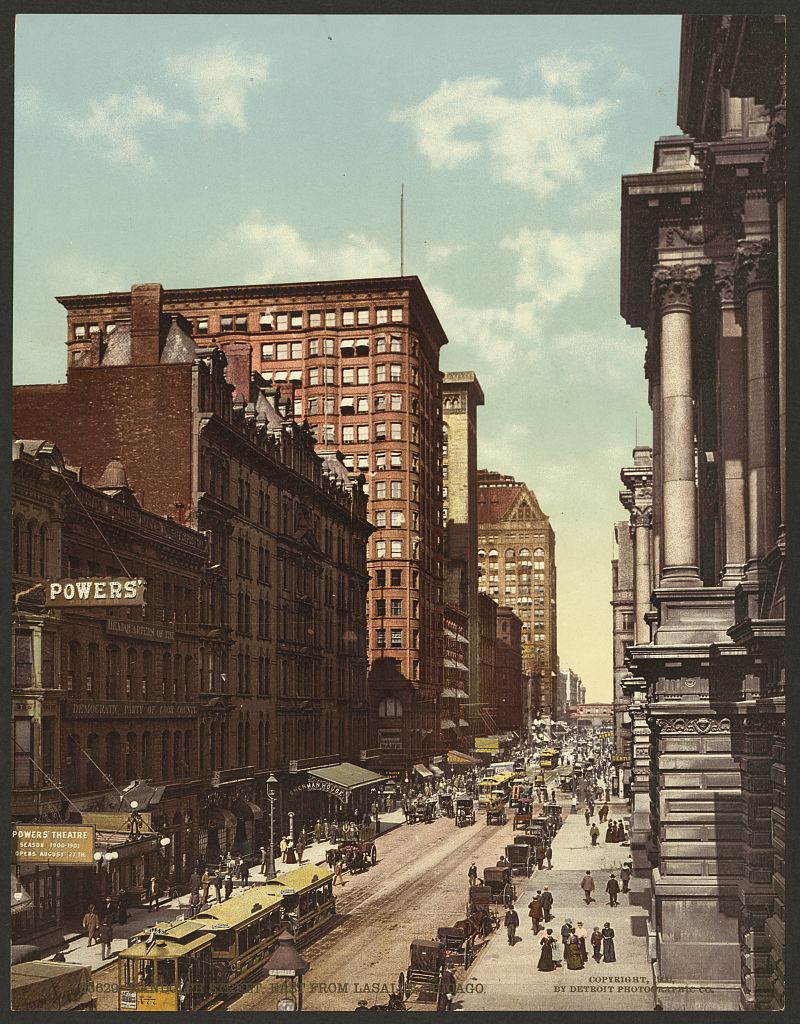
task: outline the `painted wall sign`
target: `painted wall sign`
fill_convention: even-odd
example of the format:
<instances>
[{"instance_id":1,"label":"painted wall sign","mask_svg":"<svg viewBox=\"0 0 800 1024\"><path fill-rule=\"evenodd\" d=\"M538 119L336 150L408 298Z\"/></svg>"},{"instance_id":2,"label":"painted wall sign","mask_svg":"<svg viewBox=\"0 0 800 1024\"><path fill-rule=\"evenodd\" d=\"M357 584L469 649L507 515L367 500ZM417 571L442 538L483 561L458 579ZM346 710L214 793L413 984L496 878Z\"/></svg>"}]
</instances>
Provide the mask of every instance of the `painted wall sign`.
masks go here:
<instances>
[{"instance_id":1,"label":"painted wall sign","mask_svg":"<svg viewBox=\"0 0 800 1024\"><path fill-rule=\"evenodd\" d=\"M140 718L195 718L199 710L194 704L181 702L103 701L81 700L68 700L65 706L65 718L81 718L126 719L135 717Z\"/></svg>"},{"instance_id":2,"label":"painted wall sign","mask_svg":"<svg viewBox=\"0 0 800 1024\"><path fill-rule=\"evenodd\" d=\"M173 642L175 638L174 630L153 624L125 619L107 619L105 628L107 633L122 635L134 638L167 643Z\"/></svg>"},{"instance_id":3,"label":"painted wall sign","mask_svg":"<svg viewBox=\"0 0 800 1024\"><path fill-rule=\"evenodd\" d=\"M48 607L89 607L112 606L143 606L145 602L145 593L146 581L142 578L89 578L52 580L45 583L45 602Z\"/></svg>"},{"instance_id":4,"label":"painted wall sign","mask_svg":"<svg viewBox=\"0 0 800 1024\"><path fill-rule=\"evenodd\" d=\"M95 827L90 825L13 824L11 831L11 860L15 863L47 863L92 865L95 848Z\"/></svg>"}]
</instances>

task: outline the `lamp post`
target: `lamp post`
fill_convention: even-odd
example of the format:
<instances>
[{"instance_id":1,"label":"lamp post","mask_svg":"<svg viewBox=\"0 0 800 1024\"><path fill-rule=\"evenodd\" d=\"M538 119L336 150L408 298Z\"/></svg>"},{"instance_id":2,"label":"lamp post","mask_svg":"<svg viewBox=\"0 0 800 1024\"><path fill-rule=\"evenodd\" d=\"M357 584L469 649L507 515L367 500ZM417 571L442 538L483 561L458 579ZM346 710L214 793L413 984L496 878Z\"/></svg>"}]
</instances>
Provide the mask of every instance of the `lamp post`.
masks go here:
<instances>
[{"instance_id":1,"label":"lamp post","mask_svg":"<svg viewBox=\"0 0 800 1024\"><path fill-rule=\"evenodd\" d=\"M293 810L288 812L289 826L289 834L292 841L294 844L294 814Z\"/></svg>"},{"instance_id":2,"label":"lamp post","mask_svg":"<svg viewBox=\"0 0 800 1024\"><path fill-rule=\"evenodd\" d=\"M266 878L270 880L275 878L274 843L274 802L277 789L278 781L273 773L266 781L267 793L270 809L270 830L269 853L268 866Z\"/></svg>"},{"instance_id":3,"label":"lamp post","mask_svg":"<svg viewBox=\"0 0 800 1024\"><path fill-rule=\"evenodd\" d=\"M295 946L294 938L289 931L282 931L278 937L275 950L266 962L264 966L267 976L291 978L291 994L278 1000L277 1009L285 1011L302 1011L302 983L303 975L310 969L310 963L300 956ZM298 982L297 998L295 998L294 982L296 978Z\"/></svg>"}]
</instances>

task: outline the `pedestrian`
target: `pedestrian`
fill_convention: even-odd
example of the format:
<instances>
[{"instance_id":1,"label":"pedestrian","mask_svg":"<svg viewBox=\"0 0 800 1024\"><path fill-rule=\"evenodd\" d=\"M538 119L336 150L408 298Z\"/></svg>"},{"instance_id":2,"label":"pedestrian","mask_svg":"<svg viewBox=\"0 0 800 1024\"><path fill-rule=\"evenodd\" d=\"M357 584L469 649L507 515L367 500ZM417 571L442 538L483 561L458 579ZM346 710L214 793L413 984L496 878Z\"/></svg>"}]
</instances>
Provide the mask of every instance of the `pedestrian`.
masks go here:
<instances>
[{"instance_id":1,"label":"pedestrian","mask_svg":"<svg viewBox=\"0 0 800 1024\"><path fill-rule=\"evenodd\" d=\"M614 931L609 922L606 922L602 930L603 958L603 962L616 962L614 942Z\"/></svg>"},{"instance_id":2,"label":"pedestrian","mask_svg":"<svg viewBox=\"0 0 800 1024\"><path fill-rule=\"evenodd\" d=\"M260 848L260 869L263 877L266 877L268 870L268 857L266 849L263 845Z\"/></svg>"},{"instance_id":3,"label":"pedestrian","mask_svg":"<svg viewBox=\"0 0 800 1024\"><path fill-rule=\"evenodd\" d=\"M318 818L314 828L315 842L318 843L322 842L323 836L323 828L322 823Z\"/></svg>"},{"instance_id":4,"label":"pedestrian","mask_svg":"<svg viewBox=\"0 0 800 1024\"><path fill-rule=\"evenodd\" d=\"M626 836L624 824L620 819L617 826L617 837L616 841L619 843L624 843L626 840Z\"/></svg>"},{"instance_id":5,"label":"pedestrian","mask_svg":"<svg viewBox=\"0 0 800 1024\"><path fill-rule=\"evenodd\" d=\"M287 838L286 854L285 859L287 863L292 864L296 863L296 858L294 840L290 837Z\"/></svg>"},{"instance_id":6,"label":"pedestrian","mask_svg":"<svg viewBox=\"0 0 800 1024\"><path fill-rule=\"evenodd\" d=\"M614 874L612 873L607 883L606 892L609 894L610 906L615 907L619 904L617 899L620 889L619 884Z\"/></svg>"},{"instance_id":7,"label":"pedestrian","mask_svg":"<svg viewBox=\"0 0 800 1024\"><path fill-rule=\"evenodd\" d=\"M583 891L587 905L594 901L592 895L595 888L595 883L590 871L587 870L581 882L581 888Z\"/></svg>"},{"instance_id":8,"label":"pedestrian","mask_svg":"<svg viewBox=\"0 0 800 1024\"><path fill-rule=\"evenodd\" d=\"M201 879L196 867L190 876L189 883L189 892L200 892Z\"/></svg>"},{"instance_id":9,"label":"pedestrian","mask_svg":"<svg viewBox=\"0 0 800 1024\"><path fill-rule=\"evenodd\" d=\"M306 843L305 842L305 835L302 831L298 841L297 848L297 860L298 864L302 864L302 858Z\"/></svg>"},{"instance_id":10,"label":"pedestrian","mask_svg":"<svg viewBox=\"0 0 800 1024\"><path fill-rule=\"evenodd\" d=\"M125 924L128 918L127 909L127 895L124 890L119 893L118 902L117 919L120 924Z\"/></svg>"},{"instance_id":11,"label":"pedestrian","mask_svg":"<svg viewBox=\"0 0 800 1024\"><path fill-rule=\"evenodd\" d=\"M545 857L545 846L539 846L536 851L536 855L537 867L538 870L543 870L544 861Z\"/></svg>"},{"instance_id":12,"label":"pedestrian","mask_svg":"<svg viewBox=\"0 0 800 1024\"><path fill-rule=\"evenodd\" d=\"M223 880L220 871L217 869L212 879L212 884L216 892L217 904L222 903L222 892Z\"/></svg>"},{"instance_id":13,"label":"pedestrian","mask_svg":"<svg viewBox=\"0 0 800 1024\"><path fill-rule=\"evenodd\" d=\"M604 824L608 818L609 808L608 804L604 802L600 809L599 816L598 814L599 820Z\"/></svg>"},{"instance_id":14,"label":"pedestrian","mask_svg":"<svg viewBox=\"0 0 800 1024\"><path fill-rule=\"evenodd\" d=\"M205 869L202 878L202 904L208 903L208 895L211 882L211 877L207 869Z\"/></svg>"},{"instance_id":15,"label":"pedestrian","mask_svg":"<svg viewBox=\"0 0 800 1024\"><path fill-rule=\"evenodd\" d=\"M549 922L552 916L551 911L553 904L553 896L548 886L544 886L540 900L543 912L544 920L545 922Z\"/></svg>"},{"instance_id":16,"label":"pedestrian","mask_svg":"<svg viewBox=\"0 0 800 1024\"><path fill-rule=\"evenodd\" d=\"M549 842L544 852L544 855L547 861L548 870L552 870L552 858L553 854L552 849Z\"/></svg>"},{"instance_id":17,"label":"pedestrian","mask_svg":"<svg viewBox=\"0 0 800 1024\"><path fill-rule=\"evenodd\" d=\"M113 940L113 928L110 918L106 917L103 922L100 928L101 960L105 960L111 956L111 947Z\"/></svg>"},{"instance_id":18,"label":"pedestrian","mask_svg":"<svg viewBox=\"0 0 800 1024\"><path fill-rule=\"evenodd\" d=\"M148 885L148 891L149 909L153 911L153 904L155 904L155 910L159 910L159 884L156 876L152 876Z\"/></svg>"},{"instance_id":19,"label":"pedestrian","mask_svg":"<svg viewBox=\"0 0 800 1024\"><path fill-rule=\"evenodd\" d=\"M593 948L593 958L596 962L600 962L602 955L601 950L603 939L602 934L598 926L594 926L590 939L591 944Z\"/></svg>"},{"instance_id":20,"label":"pedestrian","mask_svg":"<svg viewBox=\"0 0 800 1024\"><path fill-rule=\"evenodd\" d=\"M281 859L283 863L286 863L286 858L288 843L288 839L286 836L282 836L279 843L281 854Z\"/></svg>"},{"instance_id":21,"label":"pedestrian","mask_svg":"<svg viewBox=\"0 0 800 1024\"><path fill-rule=\"evenodd\" d=\"M552 956L554 968L561 968L563 964L562 947L554 935L553 937Z\"/></svg>"},{"instance_id":22,"label":"pedestrian","mask_svg":"<svg viewBox=\"0 0 800 1024\"><path fill-rule=\"evenodd\" d=\"M189 915L192 919L199 912L200 906L200 893L196 891L190 892L190 911Z\"/></svg>"},{"instance_id":23,"label":"pedestrian","mask_svg":"<svg viewBox=\"0 0 800 1024\"><path fill-rule=\"evenodd\" d=\"M573 795L572 800L571 802L573 811L577 811L577 795ZM554 797L552 802L556 802L555 801Z\"/></svg>"},{"instance_id":24,"label":"pedestrian","mask_svg":"<svg viewBox=\"0 0 800 1024\"><path fill-rule=\"evenodd\" d=\"M540 940L541 952L537 967L538 970L548 972L554 970L555 966L554 957L554 949L557 945L551 929L547 929L546 935Z\"/></svg>"},{"instance_id":25,"label":"pedestrian","mask_svg":"<svg viewBox=\"0 0 800 1024\"><path fill-rule=\"evenodd\" d=\"M529 911L529 916L532 921L532 929L535 936L541 928L541 922L543 914L543 909L541 901L541 893L537 890L537 894L528 905Z\"/></svg>"},{"instance_id":26,"label":"pedestrian","mask_svg":"<svg viewBox=\"0 0 800 1024\"><path fill-rule=\"evenodd\" d=\"M469 886L473 886L477 884L477 869L476 864L473 860L468 871Z\"/></svg>"},{"instance_id":27,"label":"pedestrian","mask_svg":"<svg viewBox=\"0 0 800 1024\"><path fill-rule=\"evenodd\" d=\"M338 883L343 885L345 884L341 879L343 867L341 859L337 859L335 863L334 870L334 874L333 885L336 885Z\"/></svg>"},{"instance_id":28,"label":"pedestrian","mask_svg":"<svg viewBox=\"0 0 800 1024\"><path fill-rule=\"evenodd\" d=\"M509 945L513 946L515 943L515 938L516 930L519 925L519 920L518 915L514 907L509 907L505 915L504 921L507 932Z\"/></svg>"},{"instance_id":29,"label":"pedestrian","mask_svg":"<svg viewBox=\"0 0 800 1024\"><path fill-rule=\"evenodd\" d=\"M614 833L615 825L613 821L608 824L605 836L605 842L608 843L614 842Z\"/></svg>"},{"instance_id":30,"label":"pedestrian","mask_svg":"<svg viewBox=\"0 0 800 1024\"><path fill-rule=\"evenodd\" d=\"M590 833L591 841L592 846L596 846L600 833L600 831L597 825L593 823L590 829Z\"/></svg>"},{"instance_id":31,"label":"pedestrian","mask_svg":"<svg viewBox=\"0 0 800 1024\"><path fill-rule=\"evenodd\" d=\"M631 861L625 861L620 871L620 878L622 885L621 891L624 893L629 893L629 883L631 876Z\"/></svg>"},{"instance_id":32,"label":"pedestrian","mask_svg":"<svg viewBox=\"0 0 800 1024\"><path fill-rule=\"evenodd\" d=\"M239 876L243 886L247 886L249 883L249 866L245 860L241 860L239 871Z\"/></svg>"},{"instance_id":33,"label":"pedestrian","mask_svg":"<svg viewBox=\"0 0 800 1024\"><path fill-rule=\"evenodd\" d=\"M224 894L226 900L230 898L232 894L234 884L232 874L227 871L224 880Z\"/></svg>"},{"instance_id":34,"label":"pedestrian","mask_svg":"<svg viewBox=\"0 0 800 1024\"><path fill-rule=\"evenodd\" d=\"M566 919L560 930L562 944L565 949L570 935L571 935L573 926L571 919Z\"/></svg>"},{"instance_id":35,"label":"pedestrian","mask_svg":"<svg viewBox=\"0 0 800 1024\"><path fill-rule=\"evenodd\" d=\"M556 801L556 796L555 789L552 789L551 792L550 799L551 803L555 803Z\"/></svg>"},{"instance_id":36,"label":"pedestrian","mask_svg":"<svg viewBox=\"0 0 800 1024\"><path fill-rule=\"evenodd\" d=\"M587 804L584 814L586 825L588 827L590 823L591 813Z\"/></svg>"},{"instance_id":37,"label":"pedestrian","mask_svg":"<svg viewBox=\"0 0 800 1024\"><path fill-rule=\"evenodd\" d=\"M87 947L97 944L97 940L96 936L100 928L101 923L94 904L90 904L88 907L82 923L88 938Z\"/></svg>"},{"instance_id":38,"label":"pedestrian","mask_svg":"<svg viewBox=\"0 0 800 1024\"><path fill-rule=\"evenodd\" d=\"M568 970L584 969L584 960L581 951L580 942L573 927L567 939L565 946L565 958Z\"/></svg>"},{"instance_id":39,"label":"pedestrian","mask_svg":"<svg viewBox=\"0 0 800 1024\"><path fill-rule=\"evenodd\" d=\"M578 920L574 933L578 940L582 960L584 963L588 961L587 940L588 936L585 928L582 922Z\"/></svg>"}]
</instances>

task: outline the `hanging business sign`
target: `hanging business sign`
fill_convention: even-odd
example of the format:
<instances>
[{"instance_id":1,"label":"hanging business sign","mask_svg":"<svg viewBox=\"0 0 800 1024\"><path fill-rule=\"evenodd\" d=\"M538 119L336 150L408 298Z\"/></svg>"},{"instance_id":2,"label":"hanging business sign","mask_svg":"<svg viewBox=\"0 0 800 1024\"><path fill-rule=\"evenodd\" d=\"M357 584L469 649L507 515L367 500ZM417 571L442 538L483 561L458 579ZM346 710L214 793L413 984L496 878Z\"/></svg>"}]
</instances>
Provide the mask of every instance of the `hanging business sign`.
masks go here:
<instances>
[{"instance_id":1,"label":"hanging business sign","mask_svg":"<svg viewBox=\"0 0 800 1024\"><path fill-rule=\"evenodd\" d=\"M479 753L499 753L500 739L497 735L485 737L474 737L474 750Z\"/></svg>"},{"instance_id":2,"label":"hanging business sign","mask_svg":"<svg viewBox=\"0 0 800 1024\"><path fill-rule=\"evenodd\" d=\"M68 608L75 607L143 606L145 602L145 594L146 580L142 578L90 578L53 580L45 582L45 602L48 607Z\"/></svg>"},{"instance_id":3,"label":"hanging business sign","mask_svg":"<svg viewBox=\"0 0 800 1024\"><path fill-rule=\"evenodd\" d=\"M11 862L18 863L84 864L92 865L95 848L95 825L13 824L11 831Z\"/></svg>"},{"instance_id":4,"label":"hanging business sign","mask_svg":"<svg viewBox=\"0 0 800 1024\"><path fill-rule=\"evenodd\" d=\"M319 791L333 796L342 803L347 803L349 796L349 790L328 780L312 778L296 786L290 791L290 795L311 791Z\"/></svg>"}]
</instances>

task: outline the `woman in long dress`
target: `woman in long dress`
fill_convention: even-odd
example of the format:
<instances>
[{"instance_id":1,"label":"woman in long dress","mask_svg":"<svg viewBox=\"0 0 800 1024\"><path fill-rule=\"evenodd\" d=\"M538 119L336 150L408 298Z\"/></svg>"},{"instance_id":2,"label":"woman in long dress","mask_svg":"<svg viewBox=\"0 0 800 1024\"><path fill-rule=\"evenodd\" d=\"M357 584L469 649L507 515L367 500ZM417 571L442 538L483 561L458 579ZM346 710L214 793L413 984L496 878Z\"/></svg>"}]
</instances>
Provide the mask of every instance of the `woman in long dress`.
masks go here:
<instances>
[{"instance_id":1,"label":"woman in long dress","mask_svg":"<svg viewBox=\"0 0 800 1024\"><path fill-rule=\"evenodd\" d=\"M614 931L609 922L606 922L602 930L603 944L603 958L604 962L616 962L614 942Z\"/></svg>"},{"instance_id":2,"label":"woman in long dress","mask_svg":"<svg viewBox=\"0 0 800 1024\"><path fill-rule=\"evenodd\" d=\"M610 843L614 841L614 823L612 822L608 824L605 836L605 842Z\"/></svg>"},{"instance_id":3,"label":"woman in long dress","mask_svg":"<svg viewBox=\"0 0 800 1024\"><path fill-rule=\"evenodd\" d=\"M565 955L567 968L573 970L583 969L583 958L581 954L580 943L578 938L575 933L574 927L571 933L568 937L565 947Z\"/></svg>"},{"instance_id":4,"label":"woman in long dress","mask_svg":"<svg viewBox=\"0 0 800 1024\"><path fill-rule=\"evenodd\" d=\"M554 935L554 941L552 949L552 955L553 963L555 968L561 968L563 963L562 945Z\"/></svg>"},{"instance_id":5,"label":"woman in long dress","mask_svg":"<svg viewBox=\"0 0 800 1024\"><path fill-rule=\"evenodd\" d=\"M550 971L554 970L553 949L556 944L556 940L552 937L552 929L548 929L546 935L540 940L541 948L541 953L538 964L538 970L543 971Z\"/></svg>"}]
</instances>

